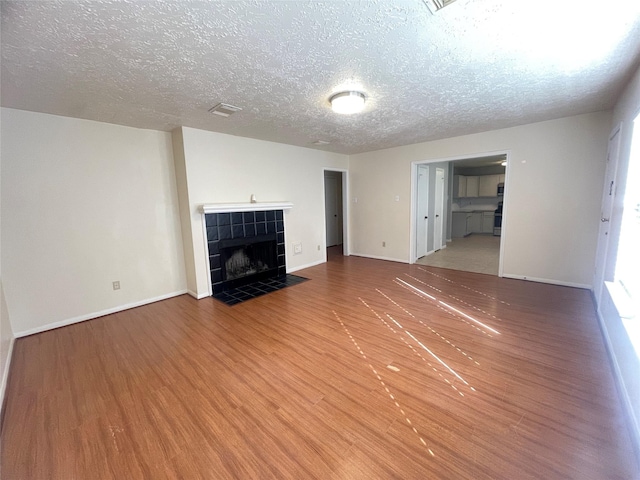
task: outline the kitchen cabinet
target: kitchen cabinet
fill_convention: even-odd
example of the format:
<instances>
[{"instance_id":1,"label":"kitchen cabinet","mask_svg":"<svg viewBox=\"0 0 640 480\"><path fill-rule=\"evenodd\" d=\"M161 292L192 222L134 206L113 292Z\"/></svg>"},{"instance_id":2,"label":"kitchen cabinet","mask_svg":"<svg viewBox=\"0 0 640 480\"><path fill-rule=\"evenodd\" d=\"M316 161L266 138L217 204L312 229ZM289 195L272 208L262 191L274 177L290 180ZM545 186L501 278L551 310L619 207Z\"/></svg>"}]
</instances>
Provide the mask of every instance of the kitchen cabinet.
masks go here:
<instances>
[{"instance_id":1,"label":"kitchen cabinet","mask_svg":"<svg viewBox=\"0 0 640 480\"><path fill-rule=\"evenodd\" d=\"M466 176L466 197L479 197L479 176Z\"/></svg>"},{"instance_id":2,"label":"kitchen cabinet","mask_svg":"<svg viewBox=\"0 0 640 480\"><path fill-rule=\"evenodd\" d=\"M479 197L497 197L497 188L499 181L500 175L483 175L479 177Z\"/></svg>"},{"instance_id":3,"label":"kitchen cabinet","mask_svg":"<svg viewBox=\"0 0 640 480\"><path fill-rule=\"evenodd\" d=\"M494 220L494 212L483 212L482 215L482 233L488 233L493 234Z\"/></svg>"},{"instance_id":4,"label":"kitchen cabinet","mask_svg":"<svg viewBox=\"0 0 640 480\"><path fill-rule=\"evenodd\" d=\"M466 197L467 183L467 177L462 175L454 175L454 190L453 197L456 198Z\"/></svg>"},{"instance_id":5,"label":"kitchen cabinet","mask_svg":"<svg viewBox=\"0 0 640 480\"><path fill-rule=\"evenodd\" d=\"M470 224L470 220L472 215L470 212L453 212L452 231L452 238L461 238L467 236L472 232L469 229Z\"/></svg>"},{"instance_id":6,"label":"kitchen cabinet","mask_svg":"<svg viewBox=\"0 0 640 480\"><path fill-rule=\"evenodd\" d=\"M488 197L498 197L497 190L499 183L504 183L505 177L504 173L500 175L497 174L493 175L486 175L474 176L454 175L454 186L453 198Z\"/></svg>"},{"instance_id":7,"label":"kitchen cabinet","mask_svg":"<svg viewBox=\"0 0 640 480\"><path fill-rule=\"evenodd\" d=\"M483 212L472 212L471 217L469 221L469 227L470 233L482 233L482 220Z\"/></svg>"}]
</instances>

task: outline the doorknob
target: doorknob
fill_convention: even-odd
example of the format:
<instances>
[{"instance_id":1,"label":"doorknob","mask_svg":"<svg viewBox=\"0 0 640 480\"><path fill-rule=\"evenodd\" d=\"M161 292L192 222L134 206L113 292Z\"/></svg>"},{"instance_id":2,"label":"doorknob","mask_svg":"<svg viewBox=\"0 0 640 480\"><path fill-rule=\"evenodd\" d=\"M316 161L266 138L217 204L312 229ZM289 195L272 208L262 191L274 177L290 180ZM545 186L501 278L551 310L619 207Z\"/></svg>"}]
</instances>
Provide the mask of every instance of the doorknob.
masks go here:
<instances>
[{"instance_id":1,"label":"doorknob","mask_svg":"<svg viewBox=\"0 0 640 480\"><path fill-rule=\"evenodd\" d=\"M440 215L436 214L436 218L440 217L438 216Z\"/></svg>"},{"instance_id":2,"label":"doorknob","mask_svg":"<svg viewBox=\"0 0 640 480\"><path fill-rule=\"evenodd\" d=\"M601 218L601 222L606 223L604 222L609 222L609 218L603 218L605 217Z\"/></svg>"}]
</instances>

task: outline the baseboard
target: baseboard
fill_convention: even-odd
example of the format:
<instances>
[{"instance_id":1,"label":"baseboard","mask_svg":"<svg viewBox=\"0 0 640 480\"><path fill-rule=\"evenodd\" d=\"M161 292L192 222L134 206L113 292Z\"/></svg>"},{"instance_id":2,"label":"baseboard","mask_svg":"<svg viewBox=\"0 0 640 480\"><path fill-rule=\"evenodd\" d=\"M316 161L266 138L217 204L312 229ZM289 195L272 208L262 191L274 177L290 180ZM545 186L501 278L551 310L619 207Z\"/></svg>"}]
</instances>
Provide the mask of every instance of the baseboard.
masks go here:
<instances>
[{"instance_id":1,"label":"baseboard","mask_svg":"<svg viewBox=\"0 0 640 480\"><path fill-rule=\"evenodd\" d=\"M541 278L526 276L507 274L503 274L502 277L505 278L515 279L535 282L569 287L585 289L591 290L592 286L591 285L571 282L566 282L557 280Z\"/></svg>"},{"instance_id":2,"label":"baseboard","mask_svg":"<svg viewBox=\"0 0 640 480\"><path fill-rule=\"evenodd\" d=\"M211 296L208 292L200 294L197 293L190 290L189 290L184 293L186 293L192 297L198 300L205 298L207 298Z\"/></svg>"},{"instance_id":3,"label":"baseboard","mask_svg":"<svg viewBox=\"0 0 640 480\"><path fill-rule=\"evenodd\" d=\"M288 269L287 268L287 273L291 273L308 268L319 265L327 262L326 261L325 259L322 259L311 263L300 266L295 267Z\"/></svg>"},{"instance_id":4,"label":"baseboard","mask_svg":"<svg viewBox=\"0 0 640 480\"><path fill-rule=\"evenodd\" d=\"M405 259L400 259L388 257L372 255L356 253L352 252L351 251L350 255L360 257L374 259L379 260L390 261L398 263L406 263L404 264L410 263Z\"/></svg>"},{"instance_id":5,"label":"baseboard","mask_svg":"<svg viewBox=\"0 0 640 480\"><path fill-rule=\"evenodd\" d=\"M591 295L596 315L605 346L606 352L614 374L614 380L623 405L624 412L626 416L633 448L636 455L637 461L640 467L640 425L636 417L632 402L627 390L624 379L613 348L604 320L592 289Z\"/></svg>"},{"instance_id":6,"label":"baseboard","mask_svg":"<svg viewBox=\"0 0 640 480\"><path fill-rule=\"evenodd\" d=\"M6 363L5 368L2 377L0 387L0 434L4 424L5 402L6 398L5 397L12 357L13 349L15 342L15 337L10 340L9 350L8 348Z\"/></svg>"},{"instance_id":7,"label":"baseboard","mask_svg":"<svg viewBox=\"0 0 640 480\"><path fill-rule=\"evenodd\" d=\"M27 336L62 327L101 317L107 315L134 308L152 303L188 293L186 289L180 291L174 292L156 297L115 307L113 308L91 313L52 323L31 329L17 332L15 333L15 337L18 338Z\"/></svg>"}]
</instances>

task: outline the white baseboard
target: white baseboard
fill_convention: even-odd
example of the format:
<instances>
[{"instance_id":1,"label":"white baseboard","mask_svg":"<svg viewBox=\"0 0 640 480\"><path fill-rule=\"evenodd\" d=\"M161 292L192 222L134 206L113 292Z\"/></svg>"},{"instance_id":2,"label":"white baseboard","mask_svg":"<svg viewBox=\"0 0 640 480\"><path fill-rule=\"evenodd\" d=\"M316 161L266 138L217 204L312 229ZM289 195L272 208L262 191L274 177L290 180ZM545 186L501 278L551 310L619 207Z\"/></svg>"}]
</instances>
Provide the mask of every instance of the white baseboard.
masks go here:
<instances>
[{"instance_id":1,"label":"white baseboard","mask_svg":"<svg viewBox=\"0 0 640 480\"><path fill-rule=\"evenodd\" d=\"M163 300L188 293L186 289L179 291L140 301L118 306L113 308L87 314L48 324L42 326L27 330L20 331L15 333L15 337L18 338L27 336L58 328L104 316L137 307Z\"/></svg>"},{"instance_id":2,"label":"white baseboard","mask_svg":"<svg viewBox=\"0 0 640 480\"><path fill-rule=\"evenodd\" d=\"M205 298L212 296L207 292L200 294L197 293L190 290L184 292L188 294L192 297L198 300Z\"/></svg>"},{"instance_id":3,"label":"white baseboard","mask_svg":"<svg viewBox=\"0 0 640 480\"><path fill-rule=\"evenodd\" d=\"M357 253L351 252L350 256L356 256L360 257L373 259L380 260L390 261L398 263L406 263L404 264L410 263L405 259L400 259L388 257L372 255L364 254Z\"/></svg>"},{"instance_id":4,"label":"white baseboard","mask_svg":"<svg viewBox=\"0 0 640 480\"><path fill-rule=\"evenodd\" d=\"M12 353L15 341L15 337L10 340L10 343L5 364L5 369L2 376L0 387L0 408L4 403L6 390L11 363L12 357Z\"/></svg>"},{"instance_id":5,"label":"white baseboard","mask_svg":"<svg viewBox=\"0 0 640 480\"><path fill-rule=\"evenodd\" d=\"M502 277L505 278L523 280L541 283L578 288L591 290L592 286L591 285L571 282L566 282L557 280L541 278L527 276L507 274L503 274Z\"/></svg>"},{"instance_id":6,"label":"white baseboard","mask_svg":"<svg viewBox=\"0 0 640 480\"><path fill-rule=\"evenodd\" d=\"M628 392L624 378L621 370L603 317L592 290L592 299L599 325L604 341L606 351L613 370L615 381L627 416L631 424L629 430L634 449L639 462L640 462L640 421L635 414L635 410Z\"/></svg>"},{"instance_id":7,"label":"white baseboard","mask_svg":"<svg viewBox=\"0 0 640 480\"><path fill-rule=\"evenodd\" d=\"M319 265L327 262L326 261L325 259L320 259L320 260L303 265L287 269L287 273L291 273L308 268Z\"/></svg>"}]
</instances>

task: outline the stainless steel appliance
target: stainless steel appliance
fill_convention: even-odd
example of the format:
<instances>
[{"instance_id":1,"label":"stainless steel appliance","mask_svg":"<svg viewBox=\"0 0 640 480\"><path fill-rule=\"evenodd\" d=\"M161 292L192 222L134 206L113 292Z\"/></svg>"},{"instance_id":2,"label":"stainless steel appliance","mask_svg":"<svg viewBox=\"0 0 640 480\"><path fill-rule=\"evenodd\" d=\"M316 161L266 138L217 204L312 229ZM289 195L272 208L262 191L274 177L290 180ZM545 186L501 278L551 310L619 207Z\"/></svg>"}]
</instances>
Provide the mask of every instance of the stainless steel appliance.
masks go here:
<instances>
[{"instance_id":1,"label":"stainless steel appliance","mask_svg":"<svg viewBox=\"0 0 640 480\"><path fill-rule=\"evenodd\" d=\"M504 196L504 183L498 183L497 188L497 196L501 197Z\"/></svg>"},{"instance_id":2,"label":"stainless steel appliance","mask_svg":"<svg viewBox=\"0 0 640 480\"><path fill-rule=\"evenodd\" d=\"M503 202L498 202L498 207L494 212L494 222L493 235L495 236L499 236L501 235L502 213L503 206Z\"/></svg>"}]
</instances>

